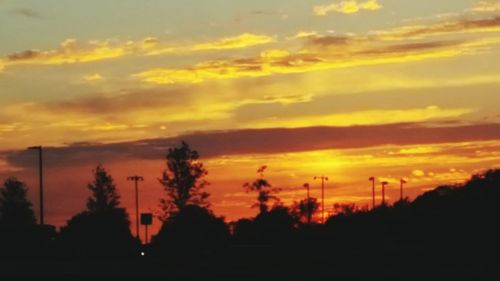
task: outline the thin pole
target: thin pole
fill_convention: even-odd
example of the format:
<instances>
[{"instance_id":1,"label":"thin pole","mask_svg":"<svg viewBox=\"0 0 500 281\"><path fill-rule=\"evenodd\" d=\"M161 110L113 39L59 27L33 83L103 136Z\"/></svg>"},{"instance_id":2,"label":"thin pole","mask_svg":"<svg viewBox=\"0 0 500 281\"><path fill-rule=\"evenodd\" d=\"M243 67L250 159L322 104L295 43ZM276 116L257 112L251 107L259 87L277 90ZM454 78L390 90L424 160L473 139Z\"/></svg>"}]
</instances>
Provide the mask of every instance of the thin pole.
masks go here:
<instances>
[{"instance_id":1,"label":"thin pole","mask_svg":"<svg viewBox=\"0 0 500 281\"><path fill-rule=\"evenodd\" d=\"M142 181L144 180L143 177L139 176L135 175L137 176L131 176L127 178L127 180L134 181L135 185L135 192L136 218L136 235L137 239L140 239L139 213L139 198L138 185L138 181Z\"/></svg>"},{"instance_id":2,"label":"thin pole","mask_svg":"<svg viewBox=\"0 0 500 281\"><path fill-rule=\"evenodd\" d=\"M145 244L148 244L148 226L146 223L145 228Z\"/></svg>"},{"instance_id":3,"label":"thin pole","mask_svg":"<svg viewBox=\"0 0 500 281\"><path fill-rule=\"evenodd\" d=\"M324 224L325 219L324 218L324 209L325 211L324 206L324 178L323 175L321 178L322 182L322 223Z\"/></svg>"},{"instance_id":4,"label":"thin pole","mask_svg":"<svg viewBox=\"0 0 500 281\"><path fill-rule=\"evenodd\" d=\"M375 179L374 177L370 177L369 180L370 181L372 182L372 209L376 208L375 207L375 203L376 205L375 200Z\"/></svg>"},{"instance_id":5,"label":"thin pole","mask_svg":"<svg viewBox=\"0 0 500 281\"><path fill-rule=\"evenodd\" d=\"M310 188L309 183L306 183L302 186L306 187L307 191L306 211L307 217L307 221L309 225L311 222L311 218L310 201Z\"/></svg>"},{"instance_id":6,"label":"thin pole","mask_svg":"<svg viewBox=\"0 0 500 281\"><path fill-rule=\"evenodd\" d=\"M42 146L32 146L27 148L30 150L38 150L39 170L39 195L40 205L39 203L40 211L40 224L44 226L44 211L43 184L43 171L42 150Z\"/></svg>"},{"instance_id":7,"label":"thin pole","mask_svg":"<svg viewBox=\"0 0 500 281\"><path fill-rule=\"evenodd\" d=\"M385 186L389 183L385 181L383 182L382 183L382 205L385 205Z\"/></svg>"},{"instance_id":8,"label":"thin pole","mask_svg":"<svg viewBox=\"0 0 500 281\"><path fill-rule=\"evenodd\" d=\"M401 179L400 186L400 201L404 200L403 199L403 182Z\"/></svg>"},{"instance_id":9,"label":"thin pole","mask_svg":"<svg viewBox=\"0 0 500 281\"><path fill-rule=\"evenodd\" d=\"M136 234L139 239L139 201L138 186L138 182L139 181L135 180L135 195L136 203L135 201L136 207Z\"/></svg>"},{"instance_id":10,"label":"thin pole","mask_svg":"<svg viewBox=\"0 0 500 281\"><path fill-rule=\"evenodd\" d=\"M382 196L383 194L382 204L385 205L385 185L383 185L382 194L383 192Z\"/></svg>"},{"instance_id":11,"label":"thin pole","mask_svg":"<svg viewBox=\"0 0 500 281\"><path fill-rule=\"evenodd\" d=\"M322 221L323 225L325 221L324 214L325 210L324 205L324 182L325 180L328 181L328 177L324 176L319 177L315 176L314 179L321 179L322 185Z\"/></svg>"},{"instance_id":12,"label":"thin pole","mask_svg":"<svg viewBox=\"0 0 500 281\"><path fill-rule=\"evenodd\" d=\"M39 179L40 193L39 197L40 201L40 224L43 225L44 225L44 200L43 193L44 195L43 188L43 169L42 152L42 148L41 145L38 149L39 151Z\"/></svg>"},{"instance_id":13,"label":"thin pole","mask_svg":"<svg viewBox=\"0 0 500 281\"><path fill-rule=\"evenodd\" d=\"M400 200L403 201L403 186L406 182L407 183L404 179L401 179L400 182Z\"/></svg>"}]
</instances>

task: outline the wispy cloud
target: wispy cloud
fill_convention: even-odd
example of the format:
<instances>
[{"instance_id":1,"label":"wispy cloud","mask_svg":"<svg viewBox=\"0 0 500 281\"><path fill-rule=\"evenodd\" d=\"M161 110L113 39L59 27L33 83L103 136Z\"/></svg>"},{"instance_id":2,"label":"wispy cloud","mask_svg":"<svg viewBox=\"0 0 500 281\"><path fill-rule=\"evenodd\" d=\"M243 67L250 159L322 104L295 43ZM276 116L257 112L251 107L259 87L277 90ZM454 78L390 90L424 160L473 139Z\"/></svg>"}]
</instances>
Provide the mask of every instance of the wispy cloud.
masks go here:
<instances>
[{"instance_id":1,"label":"wispy cloud","mask_svg":"<svg viewBox=\"0 0 500 281\"><path fill-rule=\"evenodd\" d=\"M210 80L217 80L269 76L275 74L303 73L322 70L343 68L368 65L374 65L394 63L400 63L458 56L463 54L470 53L479 48L491 45L500 42L500 40L492 41L463 42L457 41L442 41L423 43L411 43L388 46L369 46L347 45L343 48L335 50L309 50L293 54L283 51L263 52L260 57L230 60L213 60L200 63L188 68L173 69L169 68L156 68L132 75L145 82L159 84L198 83Z\"/></svg>"},{"instance_id":2,"label":"wispy cloud","mask_svg":"<svg viewBox=\"0 0 500 281\"><path fill-rule=\"evenodd\" d=\"M368 10L373 11L381 9L382 5L376 0L370 0L362 2L358 2L357 0L347 0L339 3L334 3L327 5L318 5L313 8L314 13L319 16L324 16L331 12L335 12L345 14L354 14L359 12L362 10Z\"/></svg>"},{"instance_id":3,"label":"wispy cloud","mask_svg":"<svg viewBox=\"0 0 500 281\"><path fill-rule=\"evenodd\" d=\"M288 14L284 13L283 11L265 10L254 10L247 13L245 13L241 14L234 18L234 22L238 23L250 18L254 17L267 16L274 17L278 17L282 20L286 20L288 18Z\"/></svg>"},{"instance_id":4,"label":"wispy cloud","mask_svg":"<svg viewBox=\"0 0 500 281\"><path fill-rule=\"evenodd\" d=\"M471 10L475 12L491 12L500 11L500 1L498 0L479 0L481 1L477 1Z\"/></svg>"},{"instance_id":5,"label":"wispy cloud","mask_svg":"<svg viewBox=\"0 0 500 281\"><path fill-rule=\"evenodd\" d=\"M485 32L496 32L500 31L500 17L489 17L491 18L477 19L471 19L463 18L426 25L412 25L399 27L389 30L372 32L372 35L376 36L377 39L388 40L397 40L420 39L426 38L432 36L455 34Z\"/></svg>"},{"instance_id":6,"label":"wispy cloud","mask_svg":"<svg viewBox=\"0 0 500 281\"><path fill-rule=\"evenodd\" d=\"M26 8L18 8L10 10L12 11L9 12L14 15L30 18L39 19L43 17L36 11L32 9Z\"/></svg>"},{"instance_id":7,"label":"wispy cloud","mask_svg":"<svg viewBox=\"0 0 500 281\"><path fill-rule=\"evenodd\" d=\"M35 49L9 54L0 60L0 70L10 66L31 64L34 65L53 65L83 63L106 60L132 55L142 56L143 55L157 55L188 54L193 52L216 51L246 48L270 43L274 41L274 38L270 36L248 33L244 33L236 36L221 38L206 42L180 45L171 45L163 43L157 37L147 37L139 41L122 41L115 39L109 39L101 41L97 40L93 40L88 42L80 42L75 39L68 39L61 43L57 49L49 50L39 50Z\"/></svg>"},{"instance_id":8,"label":"wispy cloud","mask_svg":"<svg viewBox=\"0 0 500 281\"><path fill-rule=\"evenodd\" d=\"M100 81L104 80L104 77L98 73L96 73L92 74L84 75L82 79L87 82L91 82Z\"/></svg>"},{"instance_id":9,"label":"wispy cloud","mask_svg":"<svg viewBox=\"0 0 500 281\"><path fill-rule=\"evenodd\" d=\"M400 27L383 31L375 31L365 35L354 35L320 36L313 33L300 33L295 37L304 39L304 44L301 50L292 53L286 50L273 49L262 52L259 56L229 60L228 59L210 60L185 68L155 68L138 73L133 76L145 82L160 84L198 83L210 80L215 80L269 76L275 74L300 73L322 70L368 65L373 65L393 63L401 63L459 56L487 50L498 45L500 41L499 37L467 38L462 38L455 36L466 33L481 32L494 33L500 31L500 18L493 17L484 19L458 19L454 21L440 22L428 25ZM451 38L434 38L438 35L449 35Z\"/></svg>"},{"instance_id":10,"label":"wispy cloud","mask_svg":"<svg viewBox=\"0 0 500 281\"><path fill-rule=\"evenodd\" d=\"M247 48L245 47L260 45L269 43L273 41L272 37L265 35L257 35L249 33L245 33L234 37L223 38L212 42L198 44L192 47L191 50L196 51L217 50L234 49Z\"/></svg>"},{"instance_id":11,"label":"wispy cloud","mask_svg":"<svg viewBox=\"0 0 500 281\"><path fill-rule=\"evenodd\" d=\"M21 52L9 54L4 58L3 63L4 67L7 66L27 64L55 65L81 63L96 61L115 58L125 55L128 51L126 46L121 46L111 40L101 41L92 41L87 44L80 44L74 39L67 39L56 49L47 51L37 50L29 50Z\"/></svg>"}]
</instances>

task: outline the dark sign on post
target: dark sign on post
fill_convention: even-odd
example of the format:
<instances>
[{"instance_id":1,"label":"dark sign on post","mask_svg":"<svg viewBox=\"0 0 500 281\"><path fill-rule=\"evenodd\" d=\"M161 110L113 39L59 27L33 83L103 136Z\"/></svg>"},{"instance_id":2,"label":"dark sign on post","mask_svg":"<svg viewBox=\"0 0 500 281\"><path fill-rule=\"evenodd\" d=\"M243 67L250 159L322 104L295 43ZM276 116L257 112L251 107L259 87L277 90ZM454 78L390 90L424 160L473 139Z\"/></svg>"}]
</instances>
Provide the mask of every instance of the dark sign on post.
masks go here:
<instances>
[{"instance_id":1,"label":"dark sign on post","mask_svg":"<svg viewBox=\"0 0 500 281\"><path fill-rule=\"evenodd\" d=\"M152 223L152 213L142 213L140 217L141 225L151 225Z\"/></svg>"}]
</instances>

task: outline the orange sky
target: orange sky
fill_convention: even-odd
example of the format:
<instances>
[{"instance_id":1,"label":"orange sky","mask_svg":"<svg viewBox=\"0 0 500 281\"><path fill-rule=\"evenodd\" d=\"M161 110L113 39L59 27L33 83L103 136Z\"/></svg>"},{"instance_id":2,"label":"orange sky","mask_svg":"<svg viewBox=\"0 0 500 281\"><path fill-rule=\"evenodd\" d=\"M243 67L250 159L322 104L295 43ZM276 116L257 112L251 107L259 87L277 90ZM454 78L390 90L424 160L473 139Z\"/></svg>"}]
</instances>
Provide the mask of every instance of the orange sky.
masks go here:
<instances>
[{"instance_id":1,"label":"orange sky","mask_svg":"<svg viewBox=\"0 0 500 281\"><path fill-rule=\"evenodd\" d=\"M243 183L254 179L259 166L268 165L266 176L272 184L283 189L280 197L287 204L304 197L303 183L308 182L313 186L313 196L319 196L319 182L312 181L314 176L327 175L327 210L335 203L355 203L361 206L370 203L371 187L367 179L372 176L389 181L388 197L392 201L397 200L399 178L408 179L407 193L411 198L436 185L460 182L479 171L500 166L500 58L500 0L480 0L415 1L407 0L347 0L167 1L151 0L146 4L131 0L64 2L53 0L0 0L0 157L0 179L15 175L28 183L31 197L37 208L36 157L26 146L39 145L45 146L47 221L58 226L84 208L91 170L101 162L116 179L125 205L133 215L132 183L124 181L128 175L139 174L147 178L141 187L141 210L154 209L163 193L157 180L165 166L163 159L169 147L185 140L198 150L209 171L208 179L213 211L231 220L256 214L250 207L255 196L244 192Z\"/></svg>"}]
</instances>

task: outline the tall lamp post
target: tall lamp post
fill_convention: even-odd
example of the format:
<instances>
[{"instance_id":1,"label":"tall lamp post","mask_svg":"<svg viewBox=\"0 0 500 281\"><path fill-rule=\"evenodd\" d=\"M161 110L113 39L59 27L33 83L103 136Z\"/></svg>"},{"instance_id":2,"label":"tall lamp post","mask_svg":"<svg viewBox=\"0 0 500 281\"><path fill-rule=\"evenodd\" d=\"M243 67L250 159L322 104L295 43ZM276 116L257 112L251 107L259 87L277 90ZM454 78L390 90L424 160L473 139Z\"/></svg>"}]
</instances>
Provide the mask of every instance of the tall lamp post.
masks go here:
<instances>
[{"instance_id":1,"label":"tall lamp post","mask_svg":"<svg viewBox=\"0 0 500 281\"><path fill-rule=\"evenodd\" d=\"M407 181L403 179L401 179L400 182L400 200L403 201L403 185L407 183Z\"/></svg>"},{"instance_id":2,"label":"tall lamp post","mask_svg":"<svg viewBox=\"0 0 500 281\"><path fill-rule=\"evenodd\" d=\"M374 210L375 206L375 177L370 177L369 180L370 181L372 182L372 207Z\"/></svg>"},{"instance_id":3,"label":"tall lamp post","mask_svg":"<svg viewBox=\"0 0 500 281\"><path fill-rule=\"evenodd\" d=\"M315 176L313 180L320 179L322 183L322 223L326 222L325 221L324 216L325 207L324 209L324 181L328 181L328 177L324 176L319 176L321 177Z\"/></svg>"},{"instance_id":4,"label":"tall lamp post","mask_svg":"<svg viewBox=\"0 0 500 281\"><path fill-rule=\"evenodd\" d=\"M132 181L134 181L135 185L135 195L136 215L136 235L137 239L140 239L139 228L139 218L140 220L139 213L139 202L138 187L138 183L139 181L143 181L145 179L141 176L140 176L134 175L136 176L131 176L127 177L127 180Z\"/></svg>"},{"instance_id":5,"label":"tall lamp post","mask_svg":"<svg viewBox=\"0 0 500 281\"><path fill-rule=\"evenodd\" d=\"M384 181L380 184L382 184L382 205L385 206L385 186L389 183L386 181Z\"/></svg>"},{"instance_id":6,"label":"tall lamp post","mask_svg":"<svg viewBox=\"0 0 500 281\"><path fill-rule=\"evenodd\" d=\"M32 146L27 148L30 150L38 150L39 158L39 196L40 204L39 202L40 208L40 224L44 226L44 208L43 187L43 171L42 150L42 146Z\"/></svg>"},{"instance_id":7,"label":"tall lamp post","mask_svg":"<svg viewBox=\"0 0 500 281\"><path fill-rule=\"evenodd\" d=\"M306 205L307 219L309 225L311 222L310 202L310 187L309 183L304 183L303 186L304 187L307 189L307 198Z\"/></svg>"}]
</instances>

